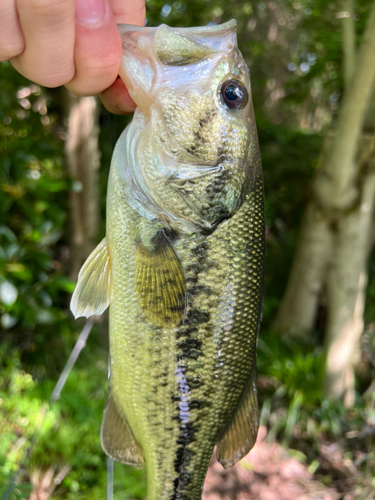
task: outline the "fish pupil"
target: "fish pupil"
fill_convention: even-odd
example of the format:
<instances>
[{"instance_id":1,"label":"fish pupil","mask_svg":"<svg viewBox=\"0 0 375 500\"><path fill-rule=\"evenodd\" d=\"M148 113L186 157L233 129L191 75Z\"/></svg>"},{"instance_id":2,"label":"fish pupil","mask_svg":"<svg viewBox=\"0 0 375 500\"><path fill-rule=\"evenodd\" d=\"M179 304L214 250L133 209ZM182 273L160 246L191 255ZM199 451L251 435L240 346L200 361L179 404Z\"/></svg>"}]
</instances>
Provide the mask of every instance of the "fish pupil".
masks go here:
<instances>
[{"instance_id":1,"label":"fish pupil","mask_svg":"<svg viewBox=\"0 0 375 500\"><path fill-rule=\"evenodd\" d=\"M225 90L225 97L230 101L235 101L240 98L242 97L242 93L239 88L238 88L233 85L228 85Z\"/></svg>"},{"instance_id":2,"label":"fish pupil","mask_svg":"<svg viewBox=\"0 0 375 500\"><path fill-rule=\"evenodd\" d=\"M234 80L229 80L221 87L221 91L222 99L228 108L233 109L240 109L244 108L248 101L248 97L247 90L241 82Z\"/></svg>"}]
</instances>

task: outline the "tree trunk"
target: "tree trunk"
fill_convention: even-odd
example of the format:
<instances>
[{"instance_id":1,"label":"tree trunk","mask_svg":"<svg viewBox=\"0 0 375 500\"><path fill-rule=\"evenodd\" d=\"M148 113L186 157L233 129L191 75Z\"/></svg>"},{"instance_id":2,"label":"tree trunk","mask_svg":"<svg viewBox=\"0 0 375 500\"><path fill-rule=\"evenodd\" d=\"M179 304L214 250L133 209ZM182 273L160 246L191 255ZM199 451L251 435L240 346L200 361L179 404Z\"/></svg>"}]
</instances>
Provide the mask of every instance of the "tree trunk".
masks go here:
<instances>
[{"instance_id":1,"label":"tree trunk","mask_svg":"<svg viewBox=\"0 0 375 500\"><path fill-rule=\"evenodd\" d=\"M364 128L365 134L359 142L357 160L353 168L359 194L357 205L343 215L338 223L331 269L327 280L328 316L325 339L326 362L325 385L325 394L332 399L343 398L345 406L352 407L355 401L355 366L360 362L360 341L364 326L364 313L368 275L367 270L369 257L373 244L373 230L375 199L375 75L364 115ZM344 65L346 81L350 84L351 78L349 68ZM348 39L352 37L352 29L348 22L346 26ZM343 0L349 10L352 0ZM348 43L344 51L353 52ZM375 66L375 56L371 65ZM351 54L346 54L350 61Z\"/></svg>"},{"instance_id":2,"label":"tree trunk","mask_svg":"<svg viewBox=\"0 0 375 500\"><path fill-rule=\"evenodd\" d=\"M311 200L308 202L300 232L299 241L290 276L273 328L279 332L303 337L313 329L319 298L331 260L333 244L337 234L337 222L345 215L348 210L356 205L361 197L356 181L357 171L355 157L368 103L375 75L375 3L374 3L363 39L356 69L356 74L345 96L340 110L334 137L327 137L320 162L320 171L313 185Z\"/></svg>"},{"instance_id":3,"label":"tree trunk","mask_svg":"<svg viewBox=\"0 0 375 500\"><path fill-rule=\"evenodd\" d=\"M374 143L375 141L375 83L372 91L372 95L367 111L364 127L364 132L367 134L372 136ZM373 227L371 231L372 236L369 248L369 256L375 247L375 211L374 209L373 223Z\"/></svg>"},{"instance_id":4,"label":"tree trunk","mask_svg":"<svg viewBox=\"0 0 375 500\"><path fill-rule=\"evenodd\" d=\"M325 211L312 199L307 205L302 221L296 253L294 259L290 273L288 283L273 326L275 331L298 337L304 337L310 333L314 324L323 282L326 274L331 253L333 236L330 230Z\"/></svg>"},{"instance_id":5,"label":"tree trunk","mask_svg":"<svg viewBox=\"0 0 375 500\"><path fill-rule=\"evenodd\" d=\"M72 189L69 194L70 208L70 235L71 267L70 274L72 279L76 279L80 268L89 254L95 246L100 217L99 190L98 186L99 178L100 154L98 146L99 130L99 105L96 97L76 97L64 89L64 101L66 110L67 136L65 143L65 159L68 171L73 180Z\"/></svg>"},{"instance_id":6,"label":"tree trunk","mask_svg":"<svg viewBox=\"0 0 375 500\"><path fill-rule=\"evenodd\" d=\"M367 267L370 247L372 242L372 234L373 214L375 203L375 138L371 136L361 140L360 147L370 146L369 158L364 165L358 165L364 173L362 179L363 186L359 203L343 217L338 222L331 268L327 279L328 315L325 339L326 362L325 393L332 399L344 398L344 404L351 407L354 403L354 368L360 359L360 339L363 331L364 323L363 316L365 303L367 279ZM371 144L362 144L367 141Z\"/></svg>"}]
</instances>

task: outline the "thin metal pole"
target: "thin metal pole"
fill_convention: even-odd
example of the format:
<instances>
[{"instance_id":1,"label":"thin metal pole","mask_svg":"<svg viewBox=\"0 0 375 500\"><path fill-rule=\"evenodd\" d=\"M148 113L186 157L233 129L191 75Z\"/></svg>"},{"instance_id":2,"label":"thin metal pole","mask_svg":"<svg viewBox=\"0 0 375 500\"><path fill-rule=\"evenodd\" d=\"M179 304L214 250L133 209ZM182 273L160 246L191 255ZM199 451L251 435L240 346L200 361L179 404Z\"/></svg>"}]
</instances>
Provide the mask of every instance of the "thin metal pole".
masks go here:
<instances>
[{"instance_id":1,"label":"thin metal pole","mask_svg":"<svg viewBox=\"0 0 375 500\"><path fill-rule=\"evenodd\" d=\"M109 457L107 455L107 500L113 500L113 491L114 471L114 464L113 460ZM110 359L108 356L108 381L110 378L110 373L111 369L110 364Z\"/></svg>"},{"instance_id":2,"label":"thin metal pole","mask_svg":"<svg viewBox=\"0 0 375 500\"><path fill-rule=\"evenodd\" d=\"M112 459L108 457L107 458L107 500L113 500L113 488L114 468L114 463Z\"/></svg>"},{"instance_id":3,"label":"thin metal pole","mask_svg":"<svg viewBox=\"0 0 375 500\"><path fill-rule=\"evenodd\" d=\"M94 324L94 318L89 318L86 322L73 349L63 370L54 388L49 401L51 405L52 404L57 401L69 375L80 353L85 346L88 337Z\"/></svg>"},{"instance_id":4,"label":"thin metal pole","mask_svg":"<svg viewBox=\"0 0 375 500\"><path fill-rule=\"evenodd\" d=\"M53 404L57 401L69 375L80 353L85 346L88 337L94 324L94 319L90 318L86 322L78 338L74 347L62 372L52 392L49 402L49 407L51 408ZM30 447L20 461L16 470L11 477L7 488L0 500L8 500L12 492L18 478L21 473L23 464L31 454L34 447L43 423L46 410L46 408L42 408L41 417L32 438Z\"/></svg>"}]
</instances>

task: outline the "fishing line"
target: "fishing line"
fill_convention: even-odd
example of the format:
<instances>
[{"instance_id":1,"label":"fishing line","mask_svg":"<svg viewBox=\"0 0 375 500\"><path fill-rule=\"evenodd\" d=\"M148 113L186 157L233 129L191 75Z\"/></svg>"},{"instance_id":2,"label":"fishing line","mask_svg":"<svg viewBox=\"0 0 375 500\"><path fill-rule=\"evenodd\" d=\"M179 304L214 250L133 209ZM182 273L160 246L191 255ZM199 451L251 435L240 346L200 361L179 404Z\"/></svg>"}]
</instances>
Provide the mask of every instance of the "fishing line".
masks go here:
<instances>
[{"instance_id":1,"label":"fishing line","mask_svg":"<svg viewBox=\"0 0 375 500\"><path fill-rule=\"evenodd\" d=\"M44 406L41 410L41 417L30 441L30 447L21 459L16 470L11 477L7 488L0 500L8 500L19 477L22 471L24 463L28 460L39 436L43 423L46 411L52 407L55 402L59 399L61 392L72 369L80 353L85 346L88 337L94 324L94 319L90 318L86 322L78 338L65 366L55 386L49 399L48 406ZM111 496L108 500L112 500Z\"/></svg>"}]
</instances>

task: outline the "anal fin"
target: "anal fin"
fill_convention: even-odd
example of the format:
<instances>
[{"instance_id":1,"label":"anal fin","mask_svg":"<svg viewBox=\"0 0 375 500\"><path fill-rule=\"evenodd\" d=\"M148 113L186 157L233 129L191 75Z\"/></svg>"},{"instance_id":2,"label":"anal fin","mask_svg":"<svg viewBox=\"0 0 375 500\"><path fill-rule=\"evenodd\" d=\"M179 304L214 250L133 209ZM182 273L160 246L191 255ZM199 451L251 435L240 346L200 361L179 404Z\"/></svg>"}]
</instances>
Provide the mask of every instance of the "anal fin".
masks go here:
<instances>
[{"instance_id":1,"label":"anal fin","mask_svg":"<svg viewBox=\"0 0 375 500\"><path fill-rule=\"evenodd\" d=\"M257 395L255 360L254 361L254 368L251 376L246 386L231 420L216 448L216 456L218 461L225 468L232 466L249 452L254 445L256 440L259 423L259 415Z\"/></svg>"},{"instance_id":2,"label":"anal fin","mask_svg":"<svg viewBox=\"0 0 375 500\"><path fill-rule=\"evenodd\" d=\"M116 461L126 464L140 467L144 465L144 461L143 454L132 433L127 422L120 414L110 392L104 409L101 428L101 445L104 452L111 458Z\"/></svg>"},{"instance_id":3,"label":"anal fin","mask_svg":"<svg viewBox=\"0 0 375 500\"><path fill-rule=\"evenodd\" d=\"M153 249L149 250L140 242L137 243L135 260L136 270L136 288L141 309L146 318L156 325L161 326L178 326L183 319L185 307L185 298L186 288L184 276L181 264L173 248L171 243L163 231L159 231L151 241Z\"/></svg>"},{"instance_id":4,"label":"anal fin","mask_svg":"<svg viewBox=\"0 0 375 500\"><path fill-rule=\"evenodd\" d=\"M107 245L107 240L105 237L89 256L79 272L77 284L73 294L70 306L72 312L75 318L82 316L88 317L94 315L99 315L103 313L110 303L111 285L111 266L110 257Z\"/></svg>"}]
</instances>

